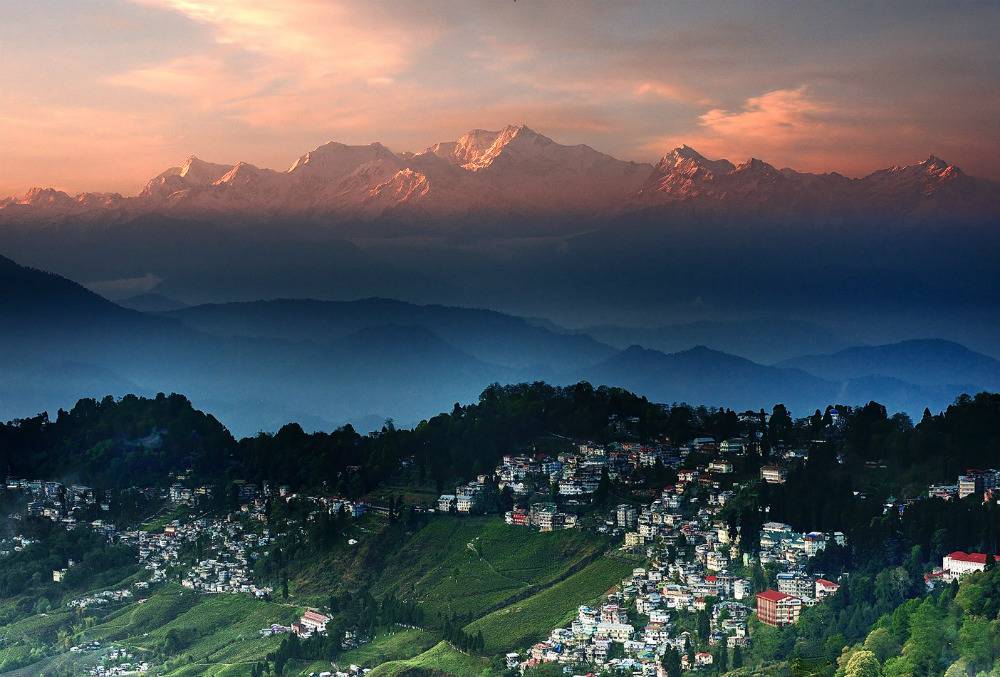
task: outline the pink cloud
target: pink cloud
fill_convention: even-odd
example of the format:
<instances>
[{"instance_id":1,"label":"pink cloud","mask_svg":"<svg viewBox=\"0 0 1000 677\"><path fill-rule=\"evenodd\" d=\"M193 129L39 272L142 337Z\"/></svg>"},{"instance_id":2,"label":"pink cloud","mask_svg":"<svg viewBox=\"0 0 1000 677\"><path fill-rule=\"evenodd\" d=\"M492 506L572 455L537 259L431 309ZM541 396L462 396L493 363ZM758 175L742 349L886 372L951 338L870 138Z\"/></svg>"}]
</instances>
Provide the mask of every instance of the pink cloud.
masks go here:
<instances>
[{"instance_id":1,"label":"pink cloud","mask_svg":"<svg viewBox=\"0 0 1000 677\"><path fill-rule=\"evenodd\" d=\"M850 175L861 175L894 162L904 163L921 159L929 151L919 147L926 133L921 126L910 123L892 111L854 101L848 105L815 95L810 87L804 85L793 88L772 90L747 99L738 110L712 108L698 116L697 123L685 131L653 138L641 148L660 154L685 143L710 157L726 157L735 162L755 156L776 165L817 172L836 171Z\"/></svg>"}]
</instances>

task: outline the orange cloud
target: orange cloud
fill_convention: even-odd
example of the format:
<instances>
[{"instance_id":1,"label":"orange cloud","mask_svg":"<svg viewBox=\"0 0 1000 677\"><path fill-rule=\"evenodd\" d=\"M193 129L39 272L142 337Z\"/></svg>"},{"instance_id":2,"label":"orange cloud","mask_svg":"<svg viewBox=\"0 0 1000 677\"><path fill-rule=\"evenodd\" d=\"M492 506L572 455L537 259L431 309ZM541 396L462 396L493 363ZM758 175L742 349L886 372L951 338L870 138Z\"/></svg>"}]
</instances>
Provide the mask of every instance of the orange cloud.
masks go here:
<instances>
[{"instance_id":1,"label":"orange cloud","mask_svg":"<svg viewBox=\"0 0 1000 677\"><path fill-rule=\"evenodd\" d=\"M756 140L782 144L790 143L815 135L817 128L826 125L822 115L830 112L831 108L809 97L805 85L794 89L780 89L747 99L742 111L734 112L718 108L712 109L701 115L699 119L701 125L720 137L742 138L751 143Z\"/></svg>"},{"instance_id":2,"label":"orange cloud","mask_svg":"<svg viewBox=\"0 0 1000 677\"><path fill-rule=\"evenodd\" d=\"M727 157L736 163L750 157L757 157L778 166L788 166L807 171L839 171L846 174L859 175L886 164L886 138L889 125L895 125L892 134L902 148L916 140L918 131L870 110L838 104L814 95L805 85L794 88L773 90L747 99L738 111L714 107L698 116L697 125L688 131L655 138L642 148L659 154L685 143L710 157ZM920 157L908 157L902 161L914 160Z\"/></svg>"},{"instance_id":3,"label":"orange cloud","mask_svg":"<svg viewBox=\"0 0 1000 677\"><path fill-rule=\"evenodd\" d=\"M636 97L653 97L670 101L686 103L696 103L700 105L710 105L712 101L691 88L658 80L649 80L638 83L633 90Z\"/></svg>"}]
</instances>

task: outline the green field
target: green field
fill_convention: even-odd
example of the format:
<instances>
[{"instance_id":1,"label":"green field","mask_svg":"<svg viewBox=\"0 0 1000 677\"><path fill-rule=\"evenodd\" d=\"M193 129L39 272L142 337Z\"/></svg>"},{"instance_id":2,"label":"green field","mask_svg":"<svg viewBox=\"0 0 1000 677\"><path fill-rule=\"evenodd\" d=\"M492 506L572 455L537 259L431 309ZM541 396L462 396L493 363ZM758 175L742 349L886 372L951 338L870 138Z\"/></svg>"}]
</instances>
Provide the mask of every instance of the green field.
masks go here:
<instances>
[{"instance_id":1,"label":"green field","mask_svg":"<svg viewBox=\"0 0 1000 677\"><path fill-rule=\"evenodd\" d=\"M242 595L206 595L186 590L174 584L157 591L143 603L132 604L104 619L98 624L81 633L77 641L99 640L103 642L116 641L142 653L156 650L164 645L171 630L181 638L174 651L181 664L170 674L241 674L251 663L261 659L280 644L280 637L261 638L258 631L274 622L287 623L297 617L301 610L295 607L255 599Z\"/></svg>"},{"instance_id":2,"label":"green field","mask_svg":"<svg viewBox=\"0 0 1000 677\"><path fill-rule=\"evenodd\" d=\"M426 651L410 659L383 663L368 673L368 677L392 677L412 669L433 670L460 677L471 677L485 674L489 674L490 663L487 659L467 654L456 649L446 642L442 641Z\"/></svg>"},{"instance_id":3,"label":"green field","mask_svg":"<svg viewBox=\"0 0 1000 677\"><path fill-rule=\"evenodd\" d=\"M575 614L578 607L595 601L629 574L640 562L634 559L615 555L599 558L580 571L562 581L531 596L494 612L467 625L465 630L473 634L482 632L486 642L486 653L497 654L524 647L547 636L552 629L567 624Z\"/></svg>"},{"instance_id":4,"label":"green field","mask_svg":"<svg viewBox=\"0 0 1000 677\"><path fill-rule=\"evenodd\" d=\"M409 539L386 560L374 589L376 594L391 592L401 599L416 600L429 615L441 614L475 618L532 589L550 584L567 574L573 567L598 554L607 544L601 538L575 530L541 533L527 529L508 526L496 518L442 517L433 520Z\"/></svg>"},{"instance_id":5,"label":"green field","mask_svg":"<svg viewBox=\"0 0 1000 677\"><path fill-rule=\"evenodd\" d=\"M353 664L363 667L373 667L385 662L403 660L415 657L434 646L438 641L437 637L431 633L421 629L400 629L394 632L381 632L370 643L355 649L347 651L337 657L337 665L346 666Z\"/></svg>"},{"instance_id":6,"label":"green field","mask_svg":"<svg viewBox=\"0 0 1000 677\"><path fill-rule=\"evenodd\" d=\"M375 669L374 677L425 670L457 675L479 675L490 670L489 659L464 653L441 639L441 616L456 616L471 634L483 631L487 656L522 647L569 619L579 604L593 601L615 584L638 563L618 555L605 555L607 539L577 530L543 533L507 525L495 517L438 516L411 530L372 516L352 523L349 536L360 541L352 547L344 540L296 564L290 579L291 603L258 600L242 595L206 595L171 584L155 587L147 599L114 608L98 608L81 615L58 605L49 613L24 615L14 598L0 602L1 628L0 665L25 666L19 674L32 674L32 670L79 667L94 659L92 654L68 654L66 647L93 641L132 648L138 659L151 659L161 675L229 677L249 675L253 665L278 647L283 637L260 637L259 630L273 623L290 624L307 604L324 605L330 593L368 585L376 598L388 594L416 603L425 611L426 629L382 629L371 643L336 656L335 663L343 668L352 664ZM329 661L292 661L286 673L303 675L330 669ZM120 588L142 576L131 573ZM164 663L163 651L171 657Z\"/></svg>"}]
</instances>

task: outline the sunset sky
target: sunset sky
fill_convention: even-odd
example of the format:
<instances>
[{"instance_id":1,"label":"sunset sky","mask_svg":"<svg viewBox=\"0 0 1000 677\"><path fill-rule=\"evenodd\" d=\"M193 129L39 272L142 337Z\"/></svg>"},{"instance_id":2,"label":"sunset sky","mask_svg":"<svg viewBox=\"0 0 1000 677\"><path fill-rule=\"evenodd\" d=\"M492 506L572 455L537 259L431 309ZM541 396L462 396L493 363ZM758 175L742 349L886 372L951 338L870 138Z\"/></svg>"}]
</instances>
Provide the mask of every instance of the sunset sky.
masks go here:
<instances>
[{"instance_id":1,"label":"sunset sky","mask_svg":"<svg viewBox=\"0 0 1000 677\"><path fill-rule=\"evenodd\" d=\"M844 2L678 3L490 1L344 2L321 0L0 0L0 196L38 185L135 193L150 176L192 154L207 160L286 168L297 156L331 139L355 144L381 141L394 150L418 150L476 127L495 128L521 121L563 143L585 143L625 159L653 161L671 147L687 143L709 156L740 160L752 155L782 166L860 175L879 167L916 161L934 153L978 175L1000 178L1000 55L1000 3Z\"/></svg>"}]
</instances>

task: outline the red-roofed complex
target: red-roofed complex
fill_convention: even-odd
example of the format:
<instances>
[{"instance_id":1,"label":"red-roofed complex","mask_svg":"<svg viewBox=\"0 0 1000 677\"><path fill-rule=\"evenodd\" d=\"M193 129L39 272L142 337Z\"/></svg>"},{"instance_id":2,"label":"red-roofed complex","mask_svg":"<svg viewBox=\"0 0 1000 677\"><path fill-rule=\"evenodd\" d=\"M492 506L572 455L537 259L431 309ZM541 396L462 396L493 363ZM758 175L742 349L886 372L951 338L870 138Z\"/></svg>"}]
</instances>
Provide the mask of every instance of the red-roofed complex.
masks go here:
<instances>
[{"instance_id":1,"label":"red-roofed complex","mask_svg":"<svg viewBox=\"0 0 1000 677\"><path fill-rule=\"evenodd\" d=\"M316 633L324 633L326 630L326 626L330 619L330 617L315 611L307 610L303 615L299 623L306 629L309 634Z\"/></svg>"},{"instance_id":2,"label":"red-roofed complex","mask_svg":"<svg viewBox=\"0 0 1000 677\"><path fill-rule=\"evenodd\" d=\"M942 565L945 575L945 579L949 582L971 572L980 572L985 570L988 555L981 553L968 553L961 551L954 551L944 557Z\"/></svg>"},{"instance_id":3,"label":"red-roofed complex","mask_svg":"<svg viewBox=\"0 0 1000 677\"><path fill-rule=\"evenodd\" d=\"M767 590L756 595L757 613L758 619L763 623L776 627L786 626L797 622L801 609L801 599L775 590Z\"/></svg>"}]
</instances>

